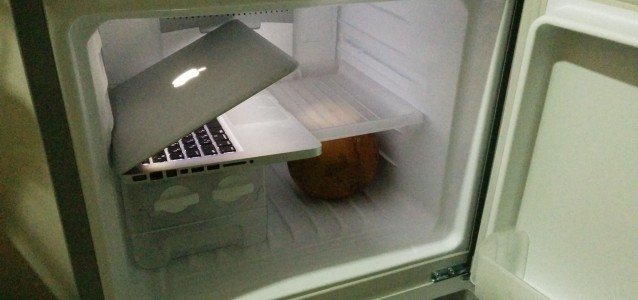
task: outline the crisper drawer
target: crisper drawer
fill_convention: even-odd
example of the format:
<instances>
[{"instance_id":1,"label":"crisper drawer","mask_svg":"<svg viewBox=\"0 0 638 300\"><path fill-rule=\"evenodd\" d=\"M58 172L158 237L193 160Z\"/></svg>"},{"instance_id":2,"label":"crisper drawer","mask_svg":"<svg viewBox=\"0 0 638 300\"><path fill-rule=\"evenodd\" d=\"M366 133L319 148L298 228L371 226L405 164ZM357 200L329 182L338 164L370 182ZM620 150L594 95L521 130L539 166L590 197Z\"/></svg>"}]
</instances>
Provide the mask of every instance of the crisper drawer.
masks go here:
<instances>
[{"instance_id":1,"label":"crisper drawer","mask_svg":"<svg viewBox=\"0 0 638 300\"><path fill-rule=\"evenodd\" d=\"M173 177L166 177L156 180L133 181L132 176L122 176L122 198L132 255L137 264L143 268L157 268L166 265L171 259L199 252L233 245L246 246L264 242L267 237L267 212L266 208L263 167L234 167L229 169L195 172L191 169L183 173L179 172Z\"/></svg>"},{"instance_id":2,"label":"crisper drawer","mask_svg":"<svg viewBox=\"0 0 638 300\"><path fill-rule=\"evenodd\" d=\"M252 210L265 207L264 171L263 167L235 167L230 169L192 174L179 175L175 177L158 180L148 180L141 182L127 182L130 178L124 178L122 183L123 203L129 233L139 233L201 221L242 211Z\"/></svg>"},{"instance_id":3,"label":"crisper drawer","mask_svg":"<svg viewBox=\"0 0 638 300\"><path fill-rule=\"evenodd\" d=\"M257 244L266 241L267 235L267 211L265 207L241 211L197 222L136 234L131 234L131 244L133 257L140 267L150 269L165 266L171 259L205 251L233 245L246 246Z\"/></svg>"}]
</instances>

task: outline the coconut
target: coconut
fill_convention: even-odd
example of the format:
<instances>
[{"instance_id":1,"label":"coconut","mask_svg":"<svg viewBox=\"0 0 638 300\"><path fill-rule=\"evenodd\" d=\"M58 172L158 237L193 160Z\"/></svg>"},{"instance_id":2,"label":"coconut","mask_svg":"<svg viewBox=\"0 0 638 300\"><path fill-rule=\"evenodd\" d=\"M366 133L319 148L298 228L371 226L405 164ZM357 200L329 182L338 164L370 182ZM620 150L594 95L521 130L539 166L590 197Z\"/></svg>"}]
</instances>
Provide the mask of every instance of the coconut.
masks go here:
<instances>
[{"instance_id":1,"label":"coconut","mask_svg":"<svg viewBox=\"0 0 638 300\"><path fill-rule=\"evenodd\" d=\"M351 196L363 189L375 178L379 156L379 145L377 137L373 134L362 135L322 142L322 154L318 157L288 162L288 167L291 177L299 188L306 194L315 198L330 200L343 198Z\"/></svg>"}]
</instances>

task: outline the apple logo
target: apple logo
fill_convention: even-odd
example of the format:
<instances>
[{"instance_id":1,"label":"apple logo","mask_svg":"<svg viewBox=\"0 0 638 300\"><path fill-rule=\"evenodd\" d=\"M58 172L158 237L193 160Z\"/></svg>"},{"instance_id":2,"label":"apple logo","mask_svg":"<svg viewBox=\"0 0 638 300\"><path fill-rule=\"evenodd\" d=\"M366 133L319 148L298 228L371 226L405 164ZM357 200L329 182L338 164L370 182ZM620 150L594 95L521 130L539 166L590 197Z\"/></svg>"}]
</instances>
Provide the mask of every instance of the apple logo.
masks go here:
<instances>
[{"instance_id":1,"label":"apple logo","mask_svg":"<svg viewBox=\"0 0 638 300\"><path fill-rule=\"evenodd\" d=\"M172 81L173 87L176 88L180 87L184 85L189 81L194 78L198 77L201 71L202 72L206 70L206 67L202 67L197 69L193 68L186 71L180 75Z\"/></svg>"}]
</instances>

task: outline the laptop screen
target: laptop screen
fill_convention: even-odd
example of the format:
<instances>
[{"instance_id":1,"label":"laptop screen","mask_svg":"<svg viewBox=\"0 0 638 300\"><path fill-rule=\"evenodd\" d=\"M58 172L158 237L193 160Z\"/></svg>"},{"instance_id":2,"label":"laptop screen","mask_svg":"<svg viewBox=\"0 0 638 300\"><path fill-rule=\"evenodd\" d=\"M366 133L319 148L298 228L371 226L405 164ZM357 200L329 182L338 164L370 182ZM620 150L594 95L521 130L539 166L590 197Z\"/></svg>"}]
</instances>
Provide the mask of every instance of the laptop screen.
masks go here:
<instances>
[{"instance_id":1,"label":"laptop screen","mask_svg":"<svg viewBox=\"0 0 638 300\"><path fill-rule=\"evenodd\" d=\"M186 135L244 101L296 69L297 64L292 58L238 20L234 20L227 23L115 87L109 92L113 106L114 124L112 145L114 166L120 174L124 173Z\"/></svg>"}]
</instances>

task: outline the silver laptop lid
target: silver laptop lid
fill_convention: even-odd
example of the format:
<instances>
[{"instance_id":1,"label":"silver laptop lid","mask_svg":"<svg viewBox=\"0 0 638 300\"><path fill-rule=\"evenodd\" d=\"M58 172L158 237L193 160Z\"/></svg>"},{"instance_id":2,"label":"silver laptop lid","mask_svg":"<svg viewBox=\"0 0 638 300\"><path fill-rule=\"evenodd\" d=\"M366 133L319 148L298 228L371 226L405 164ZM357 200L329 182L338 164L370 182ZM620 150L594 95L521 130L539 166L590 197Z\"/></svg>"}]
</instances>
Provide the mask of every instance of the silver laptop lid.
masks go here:
<instances>
[{"instance_id":1,"label":"silver laptop lid","mask_svg":"<svg viewBox=\"0 0 638 300\"><path fill-rule=\"evenodd\" d=\"M292 58L239 21L234 20L227 23L112 89L110 93L113 107L114 121L112 148L114 166L121 175L173 142L196 128L220 115L295 70L297 64Z\"/></svg>"}]
</instances>

